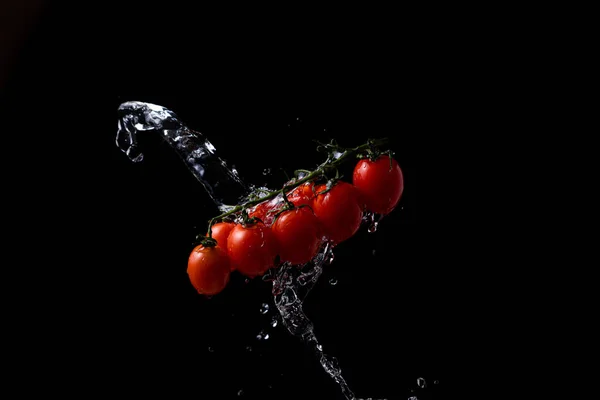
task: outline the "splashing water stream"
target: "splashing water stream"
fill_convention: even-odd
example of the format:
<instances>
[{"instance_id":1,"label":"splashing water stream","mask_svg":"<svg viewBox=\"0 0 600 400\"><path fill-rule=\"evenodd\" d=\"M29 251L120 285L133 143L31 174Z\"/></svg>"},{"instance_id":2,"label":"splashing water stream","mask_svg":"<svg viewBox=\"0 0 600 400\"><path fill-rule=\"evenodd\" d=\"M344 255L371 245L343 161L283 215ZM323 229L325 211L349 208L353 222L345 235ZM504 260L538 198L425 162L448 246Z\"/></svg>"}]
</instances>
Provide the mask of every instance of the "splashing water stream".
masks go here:
<instances>
[{"instance_id":1,"label":"splashing water stream","mask_svg":"<svg viewBox=\"0 0 600 400\"><path fill-rule=\"evenodd\" d=\"M185 126L173 112L161 106L148 103L131 101L121 104L118 109L118 126L116 144L134 163L143 160L143 154L140 150L137 136L139 132L158 132L162 137L178 154L201 184L221 211L227 211L251 194L252 189L241 180L236 170L228 168L227 163L216 155L216 149L202 134ZM300 268L296 265L285 263L273 274L272 285L272 293L283 324L290 333L299 338L311 348L325 371L338 385L346 400L363 400L356 397L344 379L336 358L325 353L315 334L313 325L302 309L304 300L323 272L323 266L333 261L333 246L325 241L319 252L312 261ZM376 223L369 214L370 220L376 230ZM261 338L268 339L262 334ZM377 400L369 398L364 400ZM268 306L263 308L268 311Z\"/></svg>"}]
</instances>

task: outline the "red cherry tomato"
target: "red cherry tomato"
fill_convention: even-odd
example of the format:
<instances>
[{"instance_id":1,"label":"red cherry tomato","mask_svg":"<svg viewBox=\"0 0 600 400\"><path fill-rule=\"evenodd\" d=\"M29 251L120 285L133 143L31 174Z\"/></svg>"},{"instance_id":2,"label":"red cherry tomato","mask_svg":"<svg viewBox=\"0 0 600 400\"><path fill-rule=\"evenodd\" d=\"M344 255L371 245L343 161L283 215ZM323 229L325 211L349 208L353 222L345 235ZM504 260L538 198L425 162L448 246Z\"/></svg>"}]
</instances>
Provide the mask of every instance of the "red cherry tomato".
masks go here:
<instances>
[{"instance_id":1,"label":"red cherry tomato","mask_svg":"<svg viewBox=\"0 0 600 400\"><path fill-rule=\"evenodd\" d=\"M265 201L253 207L248 210L248 216L260 219L265 225L270 226L273 220L276 213L277 208L281 206L281 201L282 201L280 197L275 197L275 198Z\"/></svg>"},{"instance_id":2,"label":"red cherry tomato","mask_svg":"<svg viewBox=\"0 0 600 400\"><path fill-rule=\"evenodd\" d=\"M352 185L346 182L338 181L330 190L323 194L318 194L314 200L313 205L313 209L316 216L320 221L326 235L334 244L338 244L349 238L355 234L361 226L363 213L362 208L358 199L358 193ZM319 185L316 189L317 194L327 189L325 185Z\"/></svg>"},{"instance_id":3,"label":"red cherry tomato","mask_svg":"<svg viewBox=\"0 0 600 400\"><path fill-rule=\"evenodd\" d=\"M310 261L317 254L321 240L321 235L320 222L309 207L301 207L282 212L276 219L271 228L277 240L281 261L288 261L293 264L304 264Z\"/></svg>"},{"instance_id":4,"label":"red cherry tomato","mask_svg":"<svg viewBox=\"0 0 600 400\"><path fill-rule=\"evenodd\" d=\"M230 275L230 261L224 249L218 246L210 247L206 247L202 245L198 245L191 251L188 261L187 273L191 283L200 294L212 296L222 291L228 283Z\"/></svg>"},{"instance_id":5,"label":"red cherry tomato","mask_svg":"<svg viewBox=\"0 0 600 400\"><path fill-rule=\"evenodd\" d=\"M274 266L275 258L277 255L277 244L276 239L271 229L261 222L250 225L236 225L231 231L227 241L227 253L231 261L233 267L241 273L252 278L256 276L262 275L269 269Z\"/></svg>"},{"instance_id":6,"label":"red cherry tomato","mask_svg":"<svg viewBox=\"0 0 600 400\"><path fill-rule=\"evenodd\" d=\"M289 193L287 195L288 200L294 204L295 206L306 205L312 206L312 203L315 196L314 187L314 182L307 182L297 187Z\"/></svg>"},{"instance_id":7,"label":"red cherry tomato","mask_svg":"<svg viewBox=\"0 0 600 400\"><path fill-rule=\"evenodd\" d=\"M212 237L217 241L217 245L224 250L228 249L227 248L227 239L229 234L236 224L232 222L220 222L212 225L211 229L212 233Z\"/></svg>"},{"instance_id":8,"label":"red cherry tomato","mask_svg":"<svg viewBox=\"0 0 600 400\"><path fill-rule=\"evenodd\" d=\"M397 162L392 157L390 169L390 159L388 155L383 155L372 161L366 158L359 161L355 167L353 174L353 184L361 194L361 198L367 210L384 215L392 211L398 203L401 197L403 190L403 174Z\"/></svg>"}]
</instances>

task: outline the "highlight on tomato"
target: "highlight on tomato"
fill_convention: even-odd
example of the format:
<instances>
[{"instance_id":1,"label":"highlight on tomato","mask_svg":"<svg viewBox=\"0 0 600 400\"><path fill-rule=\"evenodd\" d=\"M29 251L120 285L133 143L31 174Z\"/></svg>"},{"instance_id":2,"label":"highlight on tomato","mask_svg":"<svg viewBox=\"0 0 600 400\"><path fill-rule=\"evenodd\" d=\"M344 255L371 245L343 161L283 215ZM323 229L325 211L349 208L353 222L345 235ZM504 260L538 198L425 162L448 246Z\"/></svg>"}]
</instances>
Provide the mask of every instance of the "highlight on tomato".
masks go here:
<instances>
[{"instance_id":1,"label":"highlight on tomato","mask_svg":"<svg viewBox=\"0 0 600 400\"><path fill-rule=\"evenodd\" d=\"M315 186L313 181L309 181L300 185L287 194L287 199L291 202L297 207L303 205L313 206L311 205L316 195L315 190Z\"/></svg>"},{"instance_id":2,"label":"highlight on tomato","mask_svg":"<svg viewBox=\"0 0 600 400\"><path fill-rule=\"evenodd\" d=\"M360 193L362 202L368 211L384 215L390 213L398 204L403 192L404 184L402 172L396 160L386 155L382 155L373 161L367 158L361 159L356 165L353 172L353 184Z\"/></svg>"},{"instance_id":3,"label":"highlight on tomato","mask_svg":"<svg viewBox=\"0 0 600 400\"><path fill-rule=\"evenodd\" d=\"M277 240L280 258L282 262L289 262L293 264L304 264L312 260L319 250L322 235L319 221L310 207L296 207L282 212L276 218L271 228L274 235Z\"/></svg>"},{"instance_id":4,"label":"highlight on tomato","mask_svg":"<svg viewBox=\"0 0 600 400\"><path fill-rule=\"evenodd\" d=\"M191 283L198 293L209 296L217 294L223 290L229 281L230 275L230 261L224 249L218 246L205 246L201 244L195 247L191 252L188 259L187 273Z\"/></svg>"},{"instance_id":5,"label":"highlight on tomato","mask_svg":"<svg viewBox=\"0 0 600 400\"><path fill-rule=\"evenodd\" d=\"M315 189L317 194L313 202L313 208L315 215L320 222L326 236L334 244L338 244L353 236L361 226L363 214L363 209L358 198L358 192L354 186L344 181L338 181L328 190L325 184L318 185Z\"/></svg>"},{"instance_id":6,"label":"highlight on tomato","mask_svg":"<svg viewBox=\"0 0 600 400\"><path fill-rule=\"evenodd\" d=\"M269 200L264 201L252 207L248 211L248 218L257 218L266 225L270 226L277 212L277 208L280 207L282 201L281 197L276 197Z\"/></svg>"},{"instance_id":7,"label":"highlight on tomato","mask_svg":"<svg viewBox=\"0 0 600 400\"><path fill-rule=\"evenodd\" d=\"M231 231L227 240L227 254L231 261L232 267L244 275L252 278L262 275L269 269L275 265L276 256L278 255L276 238L270 228L266 226L262 221L249 224L237 224Z\"/></svg>"}]
</instances>

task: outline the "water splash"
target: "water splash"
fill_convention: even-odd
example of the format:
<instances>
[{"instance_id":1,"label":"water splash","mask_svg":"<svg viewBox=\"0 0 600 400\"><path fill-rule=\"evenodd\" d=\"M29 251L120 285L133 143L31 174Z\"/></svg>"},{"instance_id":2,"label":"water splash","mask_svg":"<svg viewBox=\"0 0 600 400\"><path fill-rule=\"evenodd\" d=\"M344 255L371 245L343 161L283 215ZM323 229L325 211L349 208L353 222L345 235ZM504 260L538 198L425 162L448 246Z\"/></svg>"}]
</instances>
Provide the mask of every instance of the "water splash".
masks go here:
<instances>
[{"instance_id":1,"label":"water splash","mask_svg":"<svg viewBox=\"0 0 600 400\"><path fill-rule=\"evenodd\" d=\"M268 313L270 307L269 306L267 303L262 303L261 307L260 308L260 312L261 314L265 314Z\"/></svg>"},{"instance_id":2,"label":"water splash","mask_svg":"<svg viewBox=\"0 0 600 400\"><path fill-rule=\"evenodd\" d=\"M338 385L346 400L359 400L352 391L343 377L341 369L336 358L325 353L314 332L314 327L312 323L303 311L303 301L314 286L323 272L323 267L333 258L333 247L330 243L325 242L313 260L305 265L301 270L296 266L286 263L279 269L273 282L273 293L275 300L275 304L281 316L283 324L292 335L298 337L312 349L324 370Z\"/></svg>"},{"instance_id":3,"label":"water splash","mask_svg":"<svg viewBox=\"0 0 600 400\"><path fill-rule=\"evenodd\" d=\"M216 149L202 134L186 127L171 110L153 104L133 101L121 104L118 109L118 127L116 141L117 146L134 162L141 162L144 156L140 149L137 134L141 132L151 131L158 132L167 143L174 149L201 184L222 212L228 211L235 205L241 203L265 188L256 189L243 183L234 167L230 169L225 161L216 156ZM325 240L319 252L309 263L301 267L286 262L268 278L272 281L272 294L283 324L290 333L303 341L312 349L324 370L338 385L346 400L377 400L372 398L360 399L356 397L345 381L336 358L325 353L315 334L313 325L303 310L303 302L322 274L324 265L330 264L334 261L333 246ZM257 335L257 339L265 341L270 336L263 331ZM374 214L365 214L365 222L374 223ZM270 201L275 205L283 201L282 196L278 196ZM261 308L261 313L265 314L268 310L268 304L264 303ZM244 396L244 390L240 389L236 395ZM278 324L275 318L270 323L274 327ZM246 345L246 351L251 352L253 348ZM333 157L337 158L343 154L339 153ZM268 220L264 222L270 224Z\"/></svg>"},{"instance_id":4,"label":"water splash","mask_svg":"<svg viewBox=\"0 0 600 400\"><path fill-rule=\"evenodd\" d=\"M221 211L226 211L233 205L238 203L240 195L247 195L248 189L242 181L234 168L228 168L227 163L216 155L216 149L201 133L190 129L183 124L173 112L161 106L142 102L133 101L122 103L118 108L118 127L116 139L117 146L134 162L143 161L144 155L140 149L138 136L140 132L157 132L173 148L193 174L203 186Z\"/></svg>"}]
</instances>

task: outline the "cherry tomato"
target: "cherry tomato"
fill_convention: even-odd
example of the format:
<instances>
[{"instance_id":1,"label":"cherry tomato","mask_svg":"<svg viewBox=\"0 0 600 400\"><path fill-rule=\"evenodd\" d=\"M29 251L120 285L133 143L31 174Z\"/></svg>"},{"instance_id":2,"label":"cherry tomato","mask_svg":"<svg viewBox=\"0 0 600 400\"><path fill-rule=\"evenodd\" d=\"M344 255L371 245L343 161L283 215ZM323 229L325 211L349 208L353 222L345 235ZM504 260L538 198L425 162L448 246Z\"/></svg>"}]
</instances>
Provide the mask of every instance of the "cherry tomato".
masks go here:
<instances>
[{"instance_id":1,"label":"cherry tomato","mask_svg":"<svg viewBox=\"0 0 600 400\"><path fill-rule=\"evenodd\" d=\"M227 239L229 234L236 224L232 222L220 222L212 225L211 229L212 233L212 237L217 241L217 245L224 250L228 249L227 248Z\"/></svg>"},{"instance_id":2,"label":"cherry tomato","mask_svg":"<svg viewBox=\"0 0 600 400\"><path fill-rule=\"evenodd\" d=\"M274 265L277 254L277 244L276 239L271 229L261 222L250 225L236 225L231 231L227 241L227 253L234 268L244 275L252 278L263 274Z\"/></svg>"},{"instance_id":3,"label":"cherry tomato","mask_svg":"<svg viewBox=\"0 0 600 400\"><path fill-rule=\"evenodd\" d=\"M295 206L306 205L312 206L312 203L315 196L314 187L314 182L307 182L292 190L287 196L288 200L292 202Z\"/></svg>"},{"instance_id":4,"label":"cherry tomato","mask_svg":"<svg viewBox=\"0 0 600 400\"><path fill-rule=\"evenodd\" d=\"M390 169L390 159L388 155L383 155L372 161L366 158L359 161L355 167L353 174L353 184L361 194L361 198L367 210L384 215L392 211L398 203L401 197L404 185L402 172L397 162L392 157Z\"/></svg>"},{"instance_id":5,"label":"cherry tomato","mask_svg":"<svg viewBox=\"0 0 600 400\"><path fill-rule=\"evenodd\" d=\"M265 225L270 226L273 220L276 213L276 209L281 206L281 198L275 197L275 198L265 201L249 209L248 216L260 219Z\"/></svg>"},{"instance_id":6,"label":"cherry tomato","mask_svg":"<svg viewBox=\"0 0 600 400\"><path fill-rule=\"evenodd\" d=\"M313 209L316 216L320 221L326 235L334 244L338 244L349 238L355 234L361 226L363 213L362 208L358 199L358 193L352 185L346 182L338 181L330 190L325 193L317 195L313 203ZM317 194L327 189L325 185L320 185L315 188Z\"/></svg>"},{"instance_id":7,"label":"cherry tomato","mask_svg":"<svg viewBox=\"0 0 600 400\"><path fill-rule=\"evenodd\" d=\"M191 251L188 261L187 273L190 280L195 289L201 294L212 296L222 291L228 283L230 276L230 261L224 249L218 246L210 247L206 247L202 245L198 245Z\"/></svg>"},{"instance_id":8,"label":"cherry tomato","mask_svg":"<svg viewBox=\"0 0 600 400\"><path fill-rule=\"evenodd\" d=\"M276 219L271 228L277 240L281 261L288 261L293 264L304 264L310 261L317 254L321 240L321 235L320 222L309 207L300 207L282 212Z\"/></svg>"}]
</instances>

